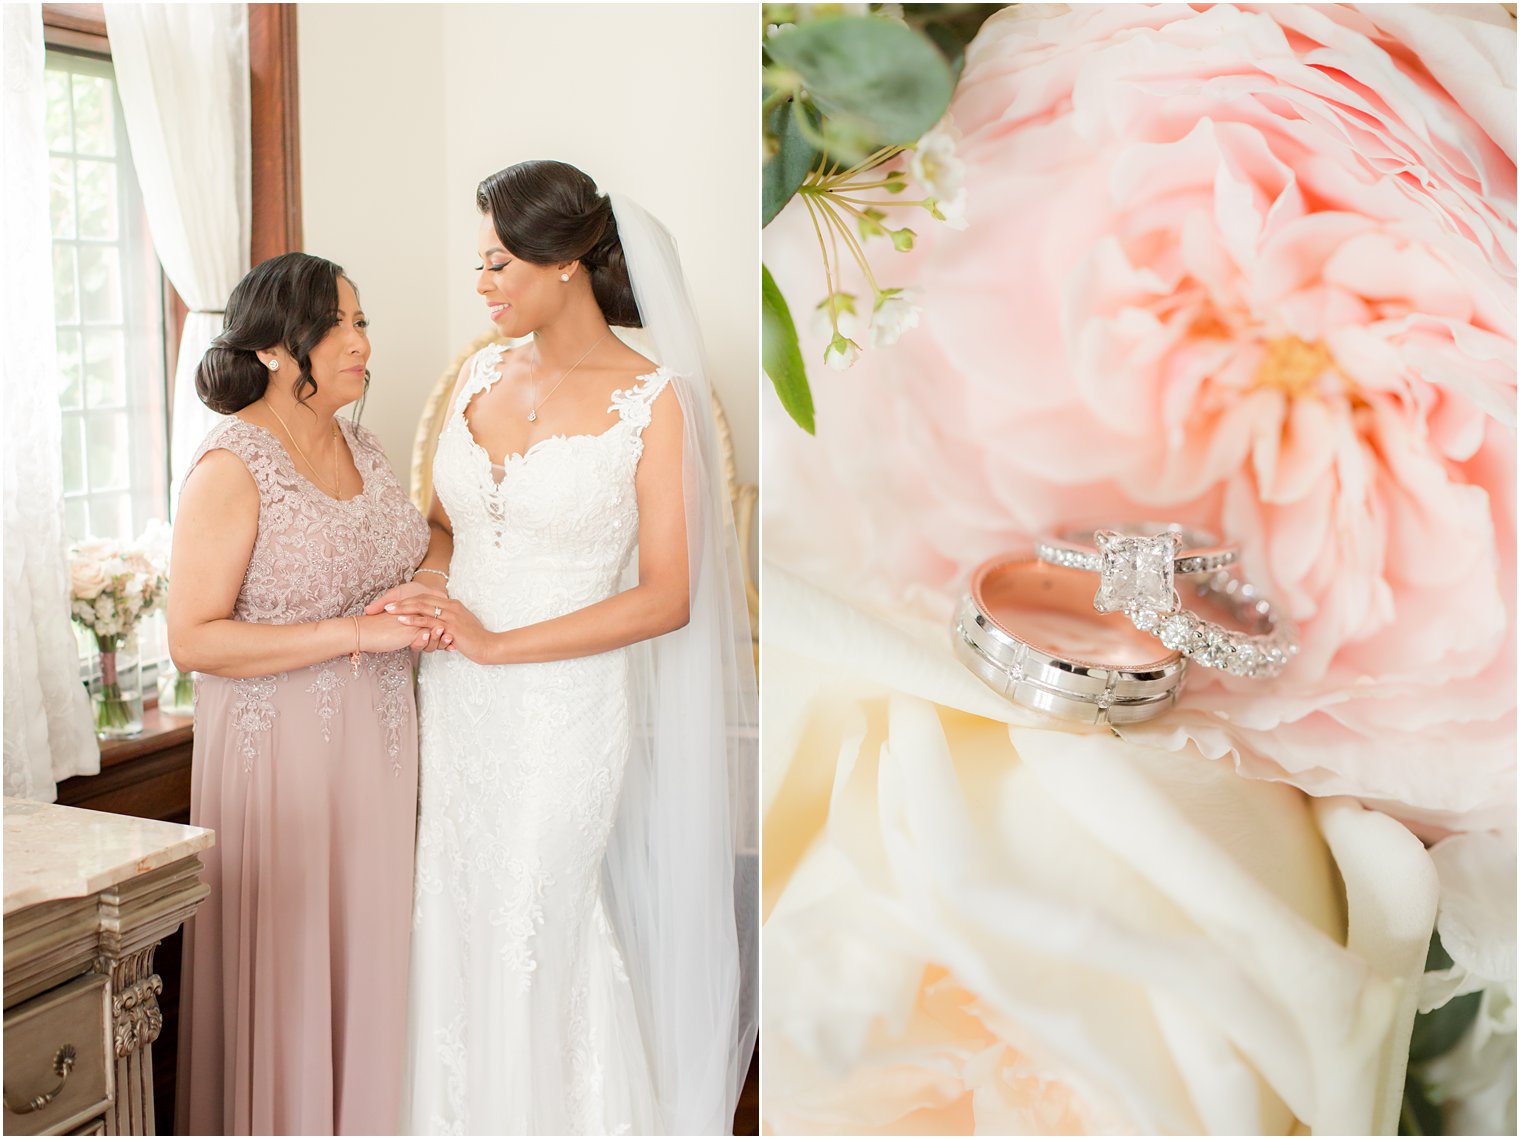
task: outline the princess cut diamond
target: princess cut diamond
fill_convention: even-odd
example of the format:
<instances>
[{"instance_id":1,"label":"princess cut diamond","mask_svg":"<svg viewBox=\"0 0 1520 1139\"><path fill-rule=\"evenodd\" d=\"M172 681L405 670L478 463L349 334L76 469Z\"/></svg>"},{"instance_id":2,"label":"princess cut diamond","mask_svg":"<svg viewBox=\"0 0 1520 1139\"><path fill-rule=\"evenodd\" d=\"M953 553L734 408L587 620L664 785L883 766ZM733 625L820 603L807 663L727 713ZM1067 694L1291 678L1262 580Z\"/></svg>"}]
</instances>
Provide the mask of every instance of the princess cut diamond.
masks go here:
<instances>
[{"instance_id":1,"label":"princess cut diamond","mask_svg":"<svg viewBox=\"0 0 1520 1139\"><path fill-rule=\"evenodd\" d=\"M1111 531L1097 531L1094 536L1100 555L1100 583L1094 601L1094 608L1100 612L1128 611L1148 609L1167 614L1178 608L1174 587L1174 567L1181 539L1175 531L1169 531L1153 536L1127 536Z\"/></svg>"}]
</instances>

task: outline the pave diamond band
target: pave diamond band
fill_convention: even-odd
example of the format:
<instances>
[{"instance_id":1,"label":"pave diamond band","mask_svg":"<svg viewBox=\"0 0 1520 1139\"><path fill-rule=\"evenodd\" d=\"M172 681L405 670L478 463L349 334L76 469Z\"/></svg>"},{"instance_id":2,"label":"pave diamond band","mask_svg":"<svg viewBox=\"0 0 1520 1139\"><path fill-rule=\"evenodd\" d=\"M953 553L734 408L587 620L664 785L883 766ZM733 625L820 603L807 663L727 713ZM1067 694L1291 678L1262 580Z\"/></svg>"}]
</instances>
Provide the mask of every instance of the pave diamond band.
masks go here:
<instances>
[{"instance_id":1,"label":"pave diamond band","mask_svg":"<svg viewBox=\"0 0 1520 1139\"><path fill-rule=\"evenodd\" d=\"M1069 528L1037 540L1035 546L1036 556L1049 563L1092 572L1101 572L1102 553L1095 543L1094 535L1101 531L1115 533L1122 537L1146 537L1169 533L1177 535L1179 548L1173 558L1173 574L1179 576L1213 571L1227 567L1238 561L1238 546L1220 543L1214 535L1204 530L1165 523L1140 522Z\"/></svg>"},{"instance_id":2,"label":"pave diamond band","mask_svg":"<svg viewBox=\"0 0 1520 1139\"><path fill-rule=\"evenodd\" d=\"M1187 666L1186 660L1173 650L1156 659L1143 638L1135 638L1122 619L1097 616L1085 603L1087 588L1072 571L1043 565L1028 556L1006 555L987 562L973 574L971 592L962 600L950 624L952 647L958 659L983 682L1014 703L1061 718L1093 724L1142 722L1172 707L1180 693ZM1062 634L1079 652L1058 645Z\"/></svg>"}]
</instances>

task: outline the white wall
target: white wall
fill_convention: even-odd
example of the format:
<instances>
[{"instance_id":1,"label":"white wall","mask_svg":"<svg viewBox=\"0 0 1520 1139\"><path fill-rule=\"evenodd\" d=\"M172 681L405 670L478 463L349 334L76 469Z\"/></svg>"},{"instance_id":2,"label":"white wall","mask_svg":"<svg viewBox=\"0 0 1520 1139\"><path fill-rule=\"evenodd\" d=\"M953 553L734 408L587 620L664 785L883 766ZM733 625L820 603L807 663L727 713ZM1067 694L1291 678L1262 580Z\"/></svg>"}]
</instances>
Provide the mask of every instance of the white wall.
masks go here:
<instances>
[{"instance_id":1,"label":"white wall","mask_svg":"<svg viewBox=\"0 0 1520 1139\"><path fill-rule=\"evenodd\" d=\"M364 421L378 432L399 474L406 475L415 424L431 384L468 341L491 329L475 292L476 185L486 174L526 158L557 158L579 166L606 188L628 193L665 222L678 242L703 325L712 378L732 422L740 480L757 481L758 259L757 15L751 5L418 5L301 4L298 11L301 166L306 250L336 259L354 276L372 324L373 383Z\"/></svg>"}]
</instances>

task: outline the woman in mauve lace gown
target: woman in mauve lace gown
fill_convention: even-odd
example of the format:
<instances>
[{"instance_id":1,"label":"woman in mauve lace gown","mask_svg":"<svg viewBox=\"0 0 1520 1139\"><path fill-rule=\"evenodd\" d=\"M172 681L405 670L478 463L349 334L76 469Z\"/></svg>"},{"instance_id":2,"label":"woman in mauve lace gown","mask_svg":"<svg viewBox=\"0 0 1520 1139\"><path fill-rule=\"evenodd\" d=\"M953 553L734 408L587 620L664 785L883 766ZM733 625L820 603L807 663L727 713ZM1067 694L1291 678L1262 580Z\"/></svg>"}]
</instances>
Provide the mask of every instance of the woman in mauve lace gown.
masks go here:
<instances>
[{"instance_id":1,"label":"woman in mauve lace gown","mask_svg":"<svg viewBox=\"0 0 1520 1139\"><path fill-rule=\"evenodd\" d=\"M210 894L187 927L180 1017L177 1130L191 1134L369 1134L393 1132L399 1107L417 780L417 742L411 650L430 635L384 614L364 615L366 602L410 578L428 547L428 526L403 493L373 433L334 414L366 391L370 347L355 288L332 261L291 252L258 265L238 284L228 303L225 327L196 370L196 391L209 407L228 416L202 442L186 478L175 521L168 619L173 660L197 676L190 822L216 830L216 846L203 856Z\"/></svg>"}]
</instances>

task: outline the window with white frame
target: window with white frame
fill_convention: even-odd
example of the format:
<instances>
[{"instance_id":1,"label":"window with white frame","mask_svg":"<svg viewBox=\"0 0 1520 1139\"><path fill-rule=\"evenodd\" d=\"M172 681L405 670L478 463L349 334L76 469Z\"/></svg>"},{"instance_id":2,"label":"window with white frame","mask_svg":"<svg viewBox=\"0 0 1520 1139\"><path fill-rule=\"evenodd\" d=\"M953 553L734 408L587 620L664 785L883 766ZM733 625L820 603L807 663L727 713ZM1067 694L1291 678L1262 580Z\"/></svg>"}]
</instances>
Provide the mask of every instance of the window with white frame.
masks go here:
<instances>
[{"instance_id":1,"label":"window with white frame","mask_svg":"<svg viewBox=\"0 0 1520 1139\"><path fill-rule=\"evenodd\" d=\"M47 132L51 163L51 209L59 397L62 411L65 524L69 539L136 537L150 520L168 516L167 380L163 346L163 277L149 237L110 60L51 49L46 55Z\"/></svg>"}]
</instances>

